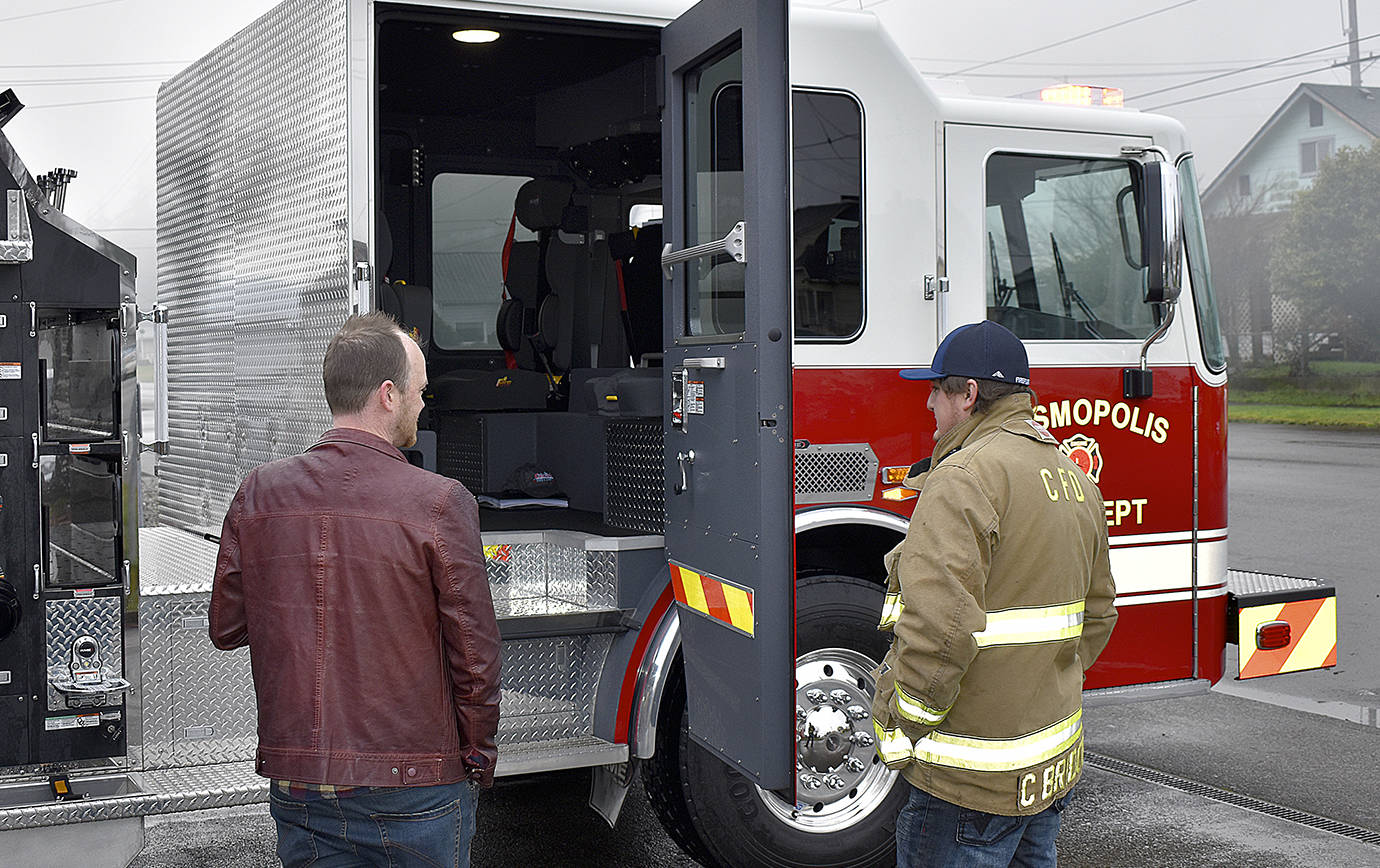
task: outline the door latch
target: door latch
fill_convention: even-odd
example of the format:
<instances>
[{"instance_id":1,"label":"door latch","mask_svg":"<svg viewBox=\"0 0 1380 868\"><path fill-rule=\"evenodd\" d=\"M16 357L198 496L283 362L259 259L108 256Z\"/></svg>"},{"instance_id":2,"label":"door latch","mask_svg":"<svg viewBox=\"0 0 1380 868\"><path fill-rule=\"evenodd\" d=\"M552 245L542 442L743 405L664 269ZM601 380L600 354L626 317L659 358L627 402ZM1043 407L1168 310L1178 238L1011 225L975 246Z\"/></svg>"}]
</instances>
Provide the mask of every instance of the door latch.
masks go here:
<instances>
[{"instance_id":1,"label":"door latch","mask_svg":"<svg viewBox=\"0 0 1380 868\"><path fill-rule=\"evenodd\" d=\"M675 488L675 494L679 495L685 492L688 487L688 482L687 465L692 465L695 460L695 451L692 449L684 452L678 452L677 457L681 477L680 481Z\"/></svg>"},{"instance_id":2,"label":"door latch","mask_svg":"<svg viewBox=\"0 0 1380 868\"><path fill-rule=\"evenodd\" d=\"M937 293L945 293L949 292L949 284L950 282L948 277L936 277L933 275L924 275L924 300L929 301L935 300Z\"/></svg>"}]
</instances>

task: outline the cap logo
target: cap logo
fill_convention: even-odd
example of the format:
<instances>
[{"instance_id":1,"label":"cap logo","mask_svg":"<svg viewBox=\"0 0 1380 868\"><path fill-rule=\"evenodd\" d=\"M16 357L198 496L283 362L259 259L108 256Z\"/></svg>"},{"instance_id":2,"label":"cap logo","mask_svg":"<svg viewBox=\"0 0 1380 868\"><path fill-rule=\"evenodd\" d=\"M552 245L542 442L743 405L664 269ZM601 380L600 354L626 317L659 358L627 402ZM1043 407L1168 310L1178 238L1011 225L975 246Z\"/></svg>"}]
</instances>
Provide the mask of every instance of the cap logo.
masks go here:
<instances>
[{"instance_id":1,"label":"cap logo","mask_svg":"<svg viewBox=\"0 0 1380 868\"><path fill-rule=\"evenodd\" d=\"M997 369L992 375L993 378L1005 379L1005 376L1003 372Z\"/></svg>"}]
</instances>

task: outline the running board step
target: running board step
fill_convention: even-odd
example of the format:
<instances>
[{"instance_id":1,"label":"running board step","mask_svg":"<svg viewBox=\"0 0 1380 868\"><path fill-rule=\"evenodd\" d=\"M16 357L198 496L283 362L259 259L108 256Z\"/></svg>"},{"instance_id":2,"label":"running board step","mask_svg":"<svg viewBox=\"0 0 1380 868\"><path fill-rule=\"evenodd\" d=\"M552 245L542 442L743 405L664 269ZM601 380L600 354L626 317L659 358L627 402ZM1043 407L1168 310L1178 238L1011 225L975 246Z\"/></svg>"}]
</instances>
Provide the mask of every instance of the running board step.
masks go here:
<instances>
[{"instance_id":1,"label":"running board step","mask_svg":"<svg viewBox=\"0 0 1380 868\"><path fill-rule=\"evenodd\" d=\"M629 609L601 609L597 610L577 610L555 614L529 614L502 616L498 618L499 633L504 640L546 638L563 636L626 632L633 627L635 612Z\"/></svg>"},{"instance_id":2,"label":"running board step","mask_svg":"<svg viewBox=\"0 0 1380 868\"><path fill-rule=\"evenodd\" d=\"M629 756L628 746L605 741L596 737L587 735L541 742L532 742L499 746L495 775L501 777L614 764L627 761Z\"/></svg>"},{"instance_id":3,"label":"running board step","mask_svg":"<svg viewBox=\"0 0 1380 868\"><path fill-rule=\"evenodd\" d=\"M70 789L83 798L67 801L54 801L44 785L20 787L0 787L0 801L5 802L0 812L0 830L12 830L243 805L267 801L268 780L255 774L252 761L177 769L71 777ZM34 789L34 799L26 799L25 788Z\"/></svg>"}]
</instances>

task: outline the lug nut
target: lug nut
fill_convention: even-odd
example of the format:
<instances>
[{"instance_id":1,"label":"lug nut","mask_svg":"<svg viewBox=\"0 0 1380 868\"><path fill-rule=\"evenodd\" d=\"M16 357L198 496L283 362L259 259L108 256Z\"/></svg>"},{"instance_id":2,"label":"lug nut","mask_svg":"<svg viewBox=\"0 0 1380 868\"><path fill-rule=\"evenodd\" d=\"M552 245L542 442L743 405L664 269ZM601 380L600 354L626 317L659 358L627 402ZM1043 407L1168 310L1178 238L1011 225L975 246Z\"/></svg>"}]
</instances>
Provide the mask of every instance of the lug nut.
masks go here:
<instances>
[{"instance_id":1,"label":"lug nut","mask_svg":"<svg viewBox=\"0 0 1380 868\"><path fill-rule=\"evenodd\" d=\"M862 720L868 718L870 713L869 710L859 705L852 705L846 710L849 716L856 720Z\"/></svg>"},{"instance_id":2,"label":"lug nut","mask_svg":"<svg viewBox=\"0 0 1380 868\"><path fill-rule=\"evenodd\" d=\"M808 700L815 705L823 705L827 700L827 695L821 690L817 688L811 688L806 694Z\"/></svg>"},{"instance_id":3,"label":"lug nut","mask_svg":"<svg viewBox=\"0 0 1380 868\"><path fill-rule=\"evenodd\" d=\"M813 790L817 790L821 788L822 782L817 776L810 774L800 775L800 782L806 789Z\"/></svg>"},{"instance_id":4,"label":"lug nut","mask_svg":"<svg viewBox=\"0 0 1380 868\"><path fill-rule=\"evenodd\" d=\"M850 741L855 745L861 747L870 747L874 745L875 741L874 737L869 732L854 732L850 737Z\"/></svg>"},{"instance_id":5,"label":"lug nut","mask_svg":"<svg viewBox=\"0 0 1380 868\"><path fill-rule=\"evenodd\" d=\"M846 783L839 775L831 773L826 777L825 781L830 788L836 790L844 789L847 785Z\"/></svg>"},{"instance_id":6,"label":"lug nut","mask_svg":"<svg viewBox=\"0 0 1380 868\"><path fill-rule=\"evenodd\" d=\"M859 773L863 771L865 767L864 763L856 757L849 757L846 762L845 765L848 770L855 773Z\"/></svg>"},{"instance_id":7,"label":"lug nut","mask_svg":"<svg viewBox=\"0 0 1380 868\"><path fill-rule=\"evenodd\" d=\"M847 692L841 689L836 689L830 692L829 697L834 703L841 706L849 703L853 699Z\"/></svg>"},{"instance_id":8,"label":"lug nut","mask_svg":"<svg viewBox=\"0 0 1380 868\"><path fill-rule=\"evenodd\" d=\"M806 716L806 712L803 708L797 707L795 712L795 716L797 721L801 721L805 720Z\"/></svg>"}]
</instances>

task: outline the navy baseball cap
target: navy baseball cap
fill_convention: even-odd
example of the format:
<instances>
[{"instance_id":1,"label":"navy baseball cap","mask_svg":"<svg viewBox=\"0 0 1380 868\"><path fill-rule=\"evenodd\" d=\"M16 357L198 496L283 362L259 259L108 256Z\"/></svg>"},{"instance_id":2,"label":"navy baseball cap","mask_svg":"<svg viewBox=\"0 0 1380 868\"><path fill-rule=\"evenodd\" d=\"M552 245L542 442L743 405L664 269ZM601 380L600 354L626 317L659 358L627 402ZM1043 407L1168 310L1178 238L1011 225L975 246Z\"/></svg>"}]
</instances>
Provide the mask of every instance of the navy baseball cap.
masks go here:
<instances>
[{"instance_id":1,"label":"navy baseball cap","mask_svg":"<svg viewBox=\"0 0 1380 868\"><path fill-rule=\"evenodd\" d=\"M937 349L930 368L901 369L900 377L911 380L933 380L951 376L990 380L1028 386L1030 382L1028 357L1022 342L1016 335L996 322L984 321L958 327L945 337Z\"/></svg>"}]
</instances>

